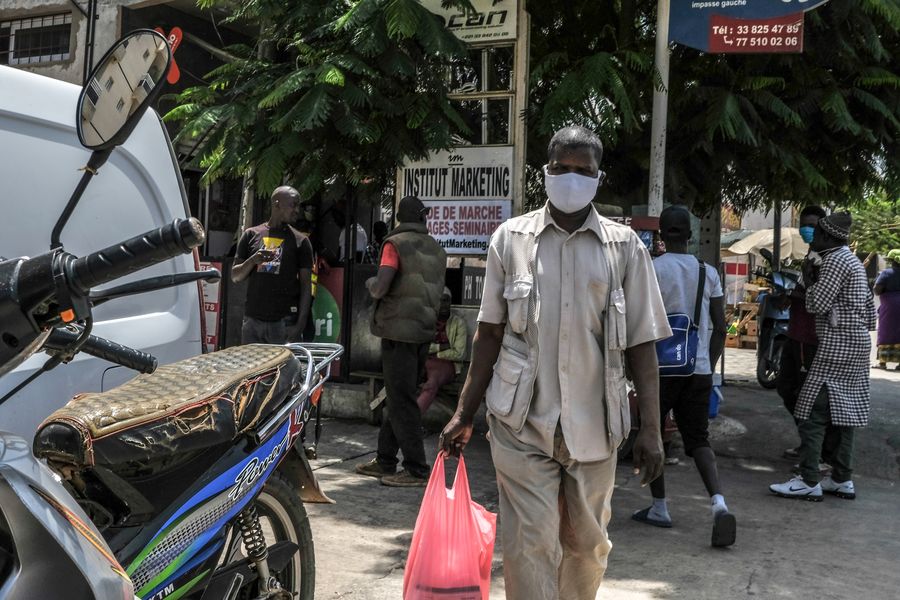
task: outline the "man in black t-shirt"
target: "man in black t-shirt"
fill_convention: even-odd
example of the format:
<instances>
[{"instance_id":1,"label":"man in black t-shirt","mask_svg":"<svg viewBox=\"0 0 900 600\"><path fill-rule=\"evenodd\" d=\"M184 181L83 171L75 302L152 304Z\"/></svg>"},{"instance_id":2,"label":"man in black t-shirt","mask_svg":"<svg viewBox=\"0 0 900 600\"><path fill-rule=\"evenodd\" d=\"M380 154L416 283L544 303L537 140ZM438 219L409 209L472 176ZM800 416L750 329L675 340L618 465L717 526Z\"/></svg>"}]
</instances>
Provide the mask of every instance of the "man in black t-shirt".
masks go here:
<instances>
[{"instance_id":1,"label":"man in black t-shirt","mask_svg":"<svg viewBox=\"0 0 900 600\"><path fill-rule=\"evenodd\" d=\"M238 243L231 277L235 283L248 279L245 313L242 328L242 343L260 343L281 344L300 340L311 307L311 281L313 250L308 237L290 225L297 217L300 201L299 193L289 185L276 188L271 197L271 215L268 221L244 231Z\"/></svg>"}]
</instances>

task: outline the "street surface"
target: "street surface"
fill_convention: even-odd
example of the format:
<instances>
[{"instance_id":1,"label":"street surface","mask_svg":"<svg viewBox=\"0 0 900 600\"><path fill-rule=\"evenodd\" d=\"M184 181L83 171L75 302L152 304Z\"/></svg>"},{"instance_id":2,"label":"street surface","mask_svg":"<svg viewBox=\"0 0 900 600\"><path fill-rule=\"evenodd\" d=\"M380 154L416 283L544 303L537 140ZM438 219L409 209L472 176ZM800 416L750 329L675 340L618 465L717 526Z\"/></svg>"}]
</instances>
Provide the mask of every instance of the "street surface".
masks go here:
<instances>
[{"instance_id":1,"label":"street surface","mask_svg":"<svg viewBox=\"0 0 900 600\"><path fill-rule=\"evenodd\" d=\"M853 502L828 496L819 504L771 496L766 486L790 477L791 462L781 457L783 450L798 443L795 428L775 391L762 390L755 381L755 350L727 349L724 402L711 427L727 504L738 520L737 544L727 549L710 548L711 521L706 494L693 463L679 452L680 464L666 467L666 482L674 528L664 530L631 521L631 512L649 505L649 490L640 488L628 464L619 463L610 533L614 545L599 599L619 600L729 599L743 597L890 600L900 596L900 372L872 370L872 425L857 434L855 482L858 496ZM317 599L400 600L404 565L423 490L386 488L373 479L354 475L353 466L374 456L378 428L360 422L326 420L318 459L313 465L323 489L337 504L308 506L316 547ZM496 512L497 492L482 418L466 454L473 499ZM502 550L498 541L495 556L491 600L503 599ZM437 434L425 440L430 457L434 457Z\"/></svg>"}]
</instances>

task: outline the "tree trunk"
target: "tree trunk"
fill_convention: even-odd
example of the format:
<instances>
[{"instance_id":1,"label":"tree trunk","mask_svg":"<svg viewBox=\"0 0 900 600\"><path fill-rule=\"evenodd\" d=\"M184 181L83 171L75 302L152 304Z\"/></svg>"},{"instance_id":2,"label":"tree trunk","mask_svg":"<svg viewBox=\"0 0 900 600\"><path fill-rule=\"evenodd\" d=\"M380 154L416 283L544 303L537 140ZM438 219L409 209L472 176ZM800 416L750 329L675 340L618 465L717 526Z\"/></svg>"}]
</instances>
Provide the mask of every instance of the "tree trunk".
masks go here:
<instances>
[{"instance_id":1,"label":"tree trunk","mask_svg":"<svg viewBox=\"0 0 900 600\"><path fill-rule=\"evenodd\" d=\"M242 190L243 190L240 210L239 225L240 229L238 235L248 228L253 226L255 194L255 167L251 166L243 178ZM274 45L266 36L267 23L263 22L260 26L260 33L257 50L257 57L261 59L267 59L271 60L274 56Z\"/></svg>"}]
</instances>

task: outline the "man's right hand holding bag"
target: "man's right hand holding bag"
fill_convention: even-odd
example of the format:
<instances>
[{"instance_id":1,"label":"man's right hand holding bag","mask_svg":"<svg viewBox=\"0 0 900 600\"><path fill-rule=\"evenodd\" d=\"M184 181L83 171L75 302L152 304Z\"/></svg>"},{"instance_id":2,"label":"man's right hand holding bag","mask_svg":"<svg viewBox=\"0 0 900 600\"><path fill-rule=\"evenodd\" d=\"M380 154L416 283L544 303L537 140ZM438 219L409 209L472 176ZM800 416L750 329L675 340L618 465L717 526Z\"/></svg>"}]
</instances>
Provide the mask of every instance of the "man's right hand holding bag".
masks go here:
<instances>
[{"instance_id":1,"label":"man's right hand holding bag","mask_svg":"<svg viewBox=\"0 0 900 600\"><path fill-rule=\"evenodd\" d=\"M465 600L477 595L484 600L489 599L491 566L496 527L496 514L489 512L471 499L464 459L460 456L453 487L447 489L444 466L446 454L441 451L437 457L426 489L414 531L404 576L403 600Z\"/></svg>"}]
</instances>

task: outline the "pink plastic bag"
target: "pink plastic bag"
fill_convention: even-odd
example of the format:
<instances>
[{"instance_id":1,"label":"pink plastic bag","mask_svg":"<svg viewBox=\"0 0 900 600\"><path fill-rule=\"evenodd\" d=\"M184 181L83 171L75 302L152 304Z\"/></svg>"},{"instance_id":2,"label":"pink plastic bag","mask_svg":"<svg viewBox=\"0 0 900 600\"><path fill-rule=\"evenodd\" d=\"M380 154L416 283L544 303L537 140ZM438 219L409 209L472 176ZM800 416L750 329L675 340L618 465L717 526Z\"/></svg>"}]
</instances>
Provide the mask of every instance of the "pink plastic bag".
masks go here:
<instances>
[{"instance_id":1,"label":"pink plastic bag","mask_svg":"<svg viewBox=\"0 0 900 600\"><path fill-rule=\"evenodd\" d=\"M465 464L460 456L453 488L448 490L445 483L444 454L440 453L435 462L417 519L405 571L403 595L404 600L489 600L491 566L496 528L496 515L471 500Z\"/></svg>"}]
</instances>

